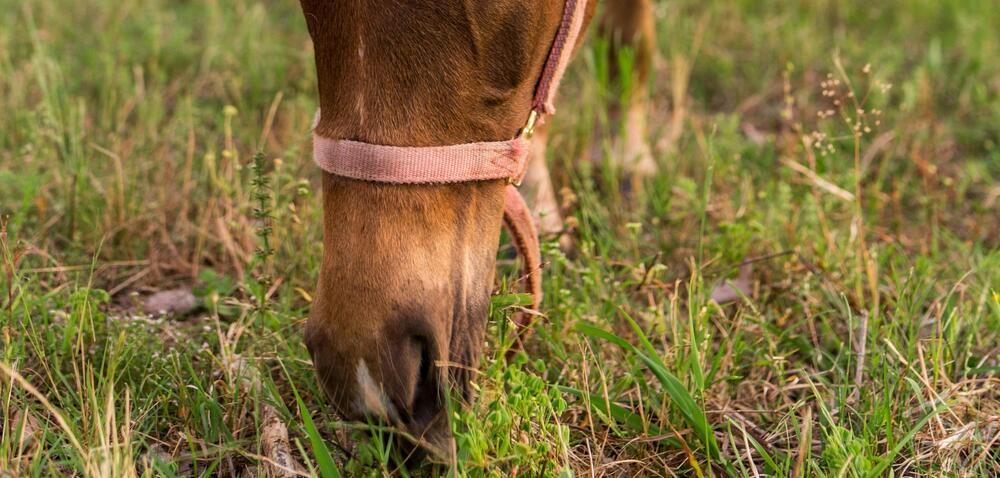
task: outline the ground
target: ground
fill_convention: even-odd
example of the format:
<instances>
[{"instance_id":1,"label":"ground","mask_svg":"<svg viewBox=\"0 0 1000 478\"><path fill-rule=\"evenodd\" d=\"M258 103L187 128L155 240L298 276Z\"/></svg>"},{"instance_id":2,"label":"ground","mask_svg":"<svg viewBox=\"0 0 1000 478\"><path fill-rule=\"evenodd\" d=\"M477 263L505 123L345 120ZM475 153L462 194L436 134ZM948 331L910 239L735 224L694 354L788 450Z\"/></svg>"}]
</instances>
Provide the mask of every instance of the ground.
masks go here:
<instances>
[{"instance_id":1,"label":"ground","mask_svg":"<svg viewBox=\"0 0 1000 478\"><path fill-rule=\"evenodd\" d=\"M779 2L671 0L656 5L659 50L650 84L609 83L607 48L593 37L568 75L548 154L575 247L564 253L554 240L545 244L545 320L518 357L504 359L513 265L505 248L474 403L451 406L458 461L452 471L463 476L999 476L1000 467L1000 13L990 1L926 0ZM274 412L288 428L294 461L321 476L428 476L449 471L445 465L402 463L387 429L339 422L317 387L301 337L321 252L318 171L310 162L309 125L317 104L312 50L296 1L0 0L0 452L0 476L258 476L268 467L264 420ZM652 96L649 138L660 171L641 188L623 194L606 105L646 87ZM141 307L154 292L192 289L196 310L159 317ZM254 380L242 378L234 359L260 372Z\"/></svg>"}]
</instances>

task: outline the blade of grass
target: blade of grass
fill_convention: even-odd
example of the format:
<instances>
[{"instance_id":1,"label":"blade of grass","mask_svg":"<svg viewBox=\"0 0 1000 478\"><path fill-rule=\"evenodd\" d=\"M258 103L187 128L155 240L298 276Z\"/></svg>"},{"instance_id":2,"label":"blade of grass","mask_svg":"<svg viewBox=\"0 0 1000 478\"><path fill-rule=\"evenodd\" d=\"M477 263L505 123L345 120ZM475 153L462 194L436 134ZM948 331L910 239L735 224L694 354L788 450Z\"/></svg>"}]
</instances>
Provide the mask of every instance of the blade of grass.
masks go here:
<instances>
[{"instance_id":1,"label":"blade of grass","mask_svg":"<svg viewBox=\"0 0 1000 478\"><path fill-rule=\"evenodd\" d=\"M320 476L324 478L341 478L340 472L333 460L330 451L321 435L315 425L312 417L293 384L291 388L296 400L307 436L313 449L314 457L320 472Z\"/></svg>"}]
</instances>

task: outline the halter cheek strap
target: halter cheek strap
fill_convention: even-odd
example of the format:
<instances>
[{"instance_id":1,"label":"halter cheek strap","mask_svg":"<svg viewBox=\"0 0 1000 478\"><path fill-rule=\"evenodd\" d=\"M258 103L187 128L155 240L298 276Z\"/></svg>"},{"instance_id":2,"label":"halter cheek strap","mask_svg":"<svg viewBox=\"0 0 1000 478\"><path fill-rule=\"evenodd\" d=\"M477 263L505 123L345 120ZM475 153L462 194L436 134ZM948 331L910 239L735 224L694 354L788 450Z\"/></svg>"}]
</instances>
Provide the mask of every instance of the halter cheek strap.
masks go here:
<instances>
[{"instance_id":1,"label":"halter cheek strap","mask_svg":"<svg viewBox=\"0 0 1000 478\"><path fill-rule=\"evenodd\" d=\"M555 114L554 101L556 92L572 56L574 48L581 33L587 4L587 0L566 0L561 21L544 67L536 90L533 104L534 110L542 114Z\"/></svg>"},{"instance_id":2,"label":"halter cheek strap","mask_svg":"<svg viewBox=\"0 0 1000 478\"><path fill-rule=\"evenodd\" d=\"M520 329L519 341L524 337L542 301L541 280L541 261L538 237L529 210L517 189L527 169L530 149L530 137L537 122L555 112L554 101L556 93L582 29L587 0L566 0L560 24L550 49L535 91L530 114L517 136L511 140L428 147L405 147L378 145L354 141L333 139L314 134L314 161L322 170L335 175L365 181L395 184L440 184L503 179L508 182L505 192L503 221L522 260L524 287L532 296L531 311L518 313L513 320ZM320 119L317 111L316 125Z\"/></svg>"}]
</instances>

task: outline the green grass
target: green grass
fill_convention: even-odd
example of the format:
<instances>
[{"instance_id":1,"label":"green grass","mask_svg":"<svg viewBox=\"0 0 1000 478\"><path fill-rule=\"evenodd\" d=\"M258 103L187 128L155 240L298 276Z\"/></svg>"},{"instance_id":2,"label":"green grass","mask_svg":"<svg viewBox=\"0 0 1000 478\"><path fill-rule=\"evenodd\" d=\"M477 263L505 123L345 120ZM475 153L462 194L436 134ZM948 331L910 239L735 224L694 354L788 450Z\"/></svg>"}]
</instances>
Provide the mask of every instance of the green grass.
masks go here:
<instances>
[{"instance_id":1,"label":"green grass","mask_svg":"<svg viewBox=\"0 0 1000 478\"><path fill-rule=\"evenodd\" d=\"M496 297L474 403L451 407L459 476L997 476L1000 472L1000 55L1000 14L989 1L929 0L780 2L675 0L657 6L660 53L654 75L647 86L652 96L651 138L661 170L636 198L623 195L611 160L597 165L578 159L611 141L595 132L610 99L629 93L607 81L609 65L600 42L591 41L567 80L562 103L551 137L550 162L577 245L569 255L546 243L545 321L527 345L527 354L504 360L508 296ZM319 173L309 159L309 125L316 103L312 50L296 2L245 0L186 2L159 0L0 0L0 365L0 476L244 476L265 471L260 433L264 407L273 407L288 426L295 458L319 476L425 476L449 471L442 465L401 464L404 458L384 428L338 422L314 380L299 330L307 312L321 252ZM193 283L202 308L185 319L146 317L137 306L142 294ZM262 386L246 390L223 364L236 352L261 370ZM750 279L739 303L721 306L709 300L715 286L740 276ZM862 118L846 96L849 86L861 102ZM257 150L265 152L261 174L251 168ZM823 90L834 90L840 109ZM257 220L269 216L266 233Z\"/></svg>"}]
</instances>

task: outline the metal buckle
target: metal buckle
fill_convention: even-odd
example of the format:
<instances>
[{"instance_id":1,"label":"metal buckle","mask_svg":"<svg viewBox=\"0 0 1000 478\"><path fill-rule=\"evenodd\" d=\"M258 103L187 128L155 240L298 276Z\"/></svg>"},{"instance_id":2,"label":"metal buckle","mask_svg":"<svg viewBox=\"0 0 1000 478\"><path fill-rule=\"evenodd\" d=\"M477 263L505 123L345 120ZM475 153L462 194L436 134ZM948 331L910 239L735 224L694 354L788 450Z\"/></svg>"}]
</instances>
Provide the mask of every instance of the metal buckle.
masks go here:
<instances>
[{"instance_id":1,"label":"metal buckle","mask_svg":"<svg viewBox=\"0 0 1000 478\"><path fill-rule=\"evenodd\" d=\"M535 126L537 121L539 117L538 110L532 109L530 113L526 124L521 132L521 136L527 139L530 139L534 131Z\"/></svg>"},{"instance_id":2,"label":"metal buckle","mask_svg":"<svg viewBox=\"0 0 1000 478\"><path fill-rule=\"evenodd\" d=\"M525 163L522 168L522 171L519 172L517 176L512 176L507 178L507 184L512 185L516 187L520 187L526 174L527 165L531 158L526 158Z\"/></svg>"},{"instance_id":3,"label":"metal buckle","mask_svg":"<svg viewBox=\"0 0 1000 478\"><path fill-rule=\"evenodd\" d=\"M526 140L530 140L533 134L535 127L540 116L537 110L533 108L530 112L529 116L525 125L521 130L519 136ZM516 187L520 187L525 173L526 172L522 171L519 178L511 177L507 179L507 184L512 185ZM523 169L527 169L527 161L531 159L529 157L525 162Z\"/></svg>"}]
</instances>

